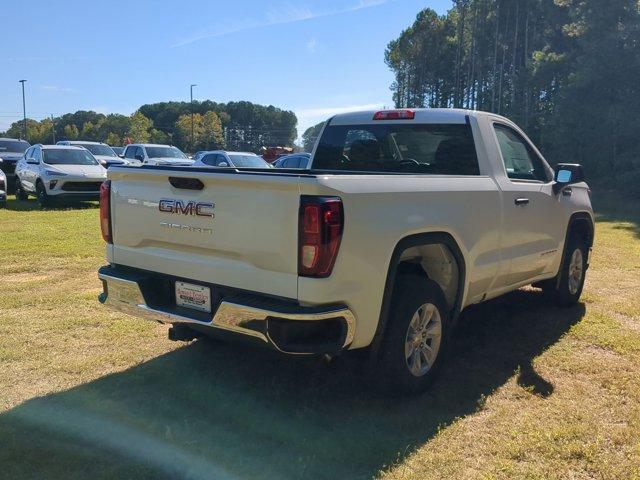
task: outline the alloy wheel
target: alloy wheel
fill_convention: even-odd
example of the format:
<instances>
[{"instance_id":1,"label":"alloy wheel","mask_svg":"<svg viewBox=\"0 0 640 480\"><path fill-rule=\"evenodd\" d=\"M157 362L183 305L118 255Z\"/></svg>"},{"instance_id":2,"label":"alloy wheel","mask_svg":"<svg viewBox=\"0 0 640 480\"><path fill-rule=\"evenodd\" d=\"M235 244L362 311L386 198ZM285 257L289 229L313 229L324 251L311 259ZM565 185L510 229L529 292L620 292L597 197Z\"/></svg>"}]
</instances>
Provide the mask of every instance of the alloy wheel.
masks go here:
<instances>
[{"instance_id":1,"label":"alloy wheel","mask_svg":"<svg viewBox=\"0 0 640 480\"><path fill-rule=\"evenodd\" d=\"M438 356L442 335L442 320L438 309L433 303L425 303L418 308L412 317L408 327L405 339L405 358L406 364L411 374L417 377L423 376L430 370Z\"/></svg>"},{"instance_id":2,"label":"alloy wheel","mask_svg":"<svg viewBox=\"0 0 640 480\"><path fill-rule=\"evenodd\" d=\"M573 253L571 257L569 265L568 278L568 290L571 295L575 295L579 290L583 275L583 257L582 252L580 248L576 248Z\"/></svg>"}]
</instances>

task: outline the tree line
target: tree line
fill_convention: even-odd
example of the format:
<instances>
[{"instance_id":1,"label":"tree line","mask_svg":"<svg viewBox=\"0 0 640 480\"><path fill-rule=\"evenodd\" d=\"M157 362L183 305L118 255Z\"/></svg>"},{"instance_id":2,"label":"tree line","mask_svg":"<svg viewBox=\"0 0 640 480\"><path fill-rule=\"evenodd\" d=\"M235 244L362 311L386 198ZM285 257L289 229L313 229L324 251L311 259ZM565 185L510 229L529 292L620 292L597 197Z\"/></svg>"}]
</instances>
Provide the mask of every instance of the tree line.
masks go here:
<instances>
[{"instance_id":1,"label":"tree line","mask_svg":"<svg viewBox=\"0 0 640 480\"><path fill-rule=\"evenodd\" d=\"M389 44L385 52L385 61L396 76L391 88L396 107L453 107L483 110L502 114L517 122L540 147L552 162L581 162L593 180L606 178L631 184L640 195L640 5L637 0L455 0L452 8L443 16L428 8L419 13L414 23Z\"/></svg>"},{"instance_id":2,"label":"tree line","mask_svg":"<svg viewBox=\"0 0 640 480\"><path fill-rule=\"evenodd\" d=\"M79 111L41 120L27 119L27 140L33 143L51 143L54 139L100 141L115 146L123 145L126 141L171 144L187 151L218 149L240 150L258 152L262 146L292 146L297 136L297 119L294 113L271 106L257 105L247 101L218 103L207 100L199 102L166 102L143 105L133 115L105 114L89 111ZM12 123L8 130L0 135L15 138L23 137L23 120Z\"/></svg>"}]
</instances>

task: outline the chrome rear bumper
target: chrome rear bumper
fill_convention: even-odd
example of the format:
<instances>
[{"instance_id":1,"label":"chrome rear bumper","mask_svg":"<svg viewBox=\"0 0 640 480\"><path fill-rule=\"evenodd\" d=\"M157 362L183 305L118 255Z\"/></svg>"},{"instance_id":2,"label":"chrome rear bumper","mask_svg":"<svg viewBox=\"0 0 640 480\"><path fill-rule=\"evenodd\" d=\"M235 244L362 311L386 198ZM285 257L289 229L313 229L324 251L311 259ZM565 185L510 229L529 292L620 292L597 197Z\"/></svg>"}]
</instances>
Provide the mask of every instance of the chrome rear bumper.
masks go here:
<instances>
[{"instance_id":1,"label":"chrome rear bumper","mask_svg":"<svg viewBox=\"0 0 640 480\"><path fill-rule=\"evenodd\" d=\"M257 306L235 300L221 300L213 314L206 314L204 319L202 313L193 311L193 315L183 309L178 313L168 308L152 308L146 303L138 281L113 273L114 268L103 267L97 276L103 283L103 292L99 297L99 301L109 307L127 314L166 324L188 324L202 330L222 330L252 337L284 353L297 354L330 353L326 351L313 352L306 349L293 349L277 339L270 330L270 322L275 322L300 326L302 322L314 323L340 320L344 326L342 334L331 351L338 351L346 349L351 345L355 332L356 321L352 312L346 306L332 306L320 309L316 308L298 307L294 309Z\"/></svg>"}]
</instances>

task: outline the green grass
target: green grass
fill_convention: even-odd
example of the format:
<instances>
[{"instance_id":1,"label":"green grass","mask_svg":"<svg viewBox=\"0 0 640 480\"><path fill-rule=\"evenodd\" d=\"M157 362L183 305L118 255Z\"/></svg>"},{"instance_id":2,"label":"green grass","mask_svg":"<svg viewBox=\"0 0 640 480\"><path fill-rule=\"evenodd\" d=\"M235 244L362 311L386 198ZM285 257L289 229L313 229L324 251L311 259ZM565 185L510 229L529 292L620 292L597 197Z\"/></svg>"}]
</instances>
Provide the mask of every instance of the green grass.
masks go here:
<instances>
[{"instance_id":1,"label":"green grass","mask_svg":"<svg viewBox=\"0 0 640 480\"><path fill-rule=\"evenodd\" d=\"M360 364L347 356L327 365L311 359L282 357L268 351L207 341L178 344L166 340L166 328L105 310L95 299L101 288L95 272L104 262L96 207L40 211L33 203L9 200L9 209L0 211L0 477L12 478L375 478L513 478L640 479L640 212L639 205L602 202L592 263L582 305L564 311L547 304L536 289L524 289L468 311L463 318L442 376L427 394L413 398L388 398L372 392L361 379Z\"/></svg>"}]
</instances>

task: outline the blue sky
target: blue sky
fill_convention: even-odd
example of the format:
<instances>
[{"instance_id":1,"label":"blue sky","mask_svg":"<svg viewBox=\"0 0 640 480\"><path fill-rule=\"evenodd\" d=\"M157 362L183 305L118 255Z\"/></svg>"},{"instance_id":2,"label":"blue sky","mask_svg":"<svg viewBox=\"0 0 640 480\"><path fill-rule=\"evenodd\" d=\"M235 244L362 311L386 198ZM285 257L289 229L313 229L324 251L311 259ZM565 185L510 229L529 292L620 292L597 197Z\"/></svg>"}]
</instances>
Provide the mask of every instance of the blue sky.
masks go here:
<instances>
[{"instance_id":1,"label":"blue sky","mask_svg":"<svg viewBox=\"0 0 640 480\"><path fill-rule=\"evenodd\" d=\"M0 130L4 130L22 115L20 79L27 79L27 116L38 119L81 109L110 113L130 114L141 104L172 100L189 100L189 84L195 83L194 97L199 100L210 99L216 101L247 100L293 110L299 118L298 132L339 111L392 105L390 86L393 76L384 63L384 50L388 42L413 22L420 8L430 7L441 13L450 8L451 0L305 0L301 1L275 0L264 2L253 0L220 1L186 0L179 2L126 1L94 2L78 1L4 0L1 36L5 47L0 74Z\"/></svg>"}]
</instances>

